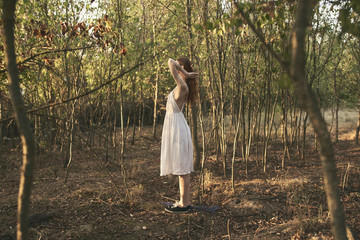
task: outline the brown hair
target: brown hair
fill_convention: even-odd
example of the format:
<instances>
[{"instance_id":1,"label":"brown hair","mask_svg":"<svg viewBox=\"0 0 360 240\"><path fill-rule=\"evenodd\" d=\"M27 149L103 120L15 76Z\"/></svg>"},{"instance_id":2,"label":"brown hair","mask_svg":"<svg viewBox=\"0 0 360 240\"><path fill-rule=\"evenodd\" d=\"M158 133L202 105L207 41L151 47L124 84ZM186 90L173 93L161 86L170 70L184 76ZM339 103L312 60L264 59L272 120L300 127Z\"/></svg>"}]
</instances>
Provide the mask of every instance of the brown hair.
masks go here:
<instances>
[{"instance_id":1,"label":"brown hair","mask_svg":"<svg viewBox=\"0 0 360 240\"><path fill-rule=\"evenodd\" d=\"M197 100L198 91L198 87L197 80L195 79L191 79L185 78L185 81L189 89L189 93L187 99L187 103L191 105ZM183 66L186 71L189 72L194 72L192 65L189 59L184 57L180 57L182 58L178 58L177 60L181 66Z\"/></svg>"}]
</instances>

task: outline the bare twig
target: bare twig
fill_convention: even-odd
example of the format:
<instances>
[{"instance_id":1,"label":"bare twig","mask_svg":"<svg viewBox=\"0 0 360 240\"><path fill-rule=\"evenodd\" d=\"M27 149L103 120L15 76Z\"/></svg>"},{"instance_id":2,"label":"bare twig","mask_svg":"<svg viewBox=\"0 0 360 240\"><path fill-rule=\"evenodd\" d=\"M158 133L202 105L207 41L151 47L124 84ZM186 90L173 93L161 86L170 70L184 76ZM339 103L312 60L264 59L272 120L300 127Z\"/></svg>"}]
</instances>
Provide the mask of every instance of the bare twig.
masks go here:
<instances>
[{"instance_id":1,"label":"bare twig","mask_svg":"<svg viewBox=\"0 0 360 240\"><path fill-rule=\"evenodd\" d=\"M98 201L103 203L110 207L113 211L114 210L120 214L126 217L127 217L129 216L119 210L115 208L113 208L115 207L111 205L107 202L99 198L97 198Z\"/></svg>"},{"instance_id":2,"label":"bare twig","mask_svg":"<svg viewBox=\"0 0 360 240\"><path fill-rule=\"evenodd\" d=\"M36 57L52 53L65 52L70 51L74 51L86 49L93 47L95 45L91 44L93 45L77 48L69 49L65 49L53 50L40 53L32 55L32 56L18 63L17 62L17 66L23 65L25 63L31 61L31 60L36 58ZM5 72L7 71L6 69L2 69L1 71L0 69L0 74Z\"/></svg>"},{"instance_id":3,"label":"bare twig","mask_svg":"<svg viewBox=\"0 0 360 240\"><path fill-rule=\"evenodd\" d=\"M288 72L289 71L289 67L288 64L284 61L282 57L276 53L271 45L267 43L263 34L261 30L256 28L255 26L249 18L250 17L246 14L245 14L243 10L240 6L236 1L233 1L236 8L239 13L246 24L250 25L249 26L262 43L271 54L279 63L282 67L284 69Z\"/></svg>"},{"instance_id":4,"label":"bare twig","mask_svg":"<svg viewBox=\"0 0 360 240\"><path fill-rule=\"evenodd\" d=\"M175 199L161 195L160 194L161 198L162 198L172 201L174 201L175 203L176 199Z\"/></svg>"},{"instance_id":5,"label":"bare twig","mask_svg":"<svg viewBox=\"0 0 360 240\"><path fill-rule=\"evenodd\" d=\"M107 170L106 167L108 165L103 166L100 158L93 148L91 146L81 135L76 133L76 132L69 130L65 128L59 124L55 123L58 127L62 128L66 131L68 131L70 132L81 139L84 143L85 142L88 147L95 157L95 161L101 169L105 169ZM120 198L121 194L119 189L115 183L113 176L109 173L109 171L105 171L106 175L107 174L111 181L117 193L119 198ZM129 189L128 191L127 185L125 179L124 180L125 189L127 193L128 196L129 194Z\"/></svg>"},{"instance_id":6,"label":"bare twig","mask_svg":"<svg viewBox=\"0 0 360 240\"><path fill-rule=\"evenodd\" d=\"M157 56L169 47L169 46L173 44L171 43L155 54L153 55L148 59L136 64L127 70L123 71L119 74L111 79L105 82L94 88L79 95L63 100L54 103L50 103L40 107L28 110L27 113L32 113L45 109L52 107L54 107L70 102L88 95L93 93L97 91L119 79L125 75L129 73L148 62ZM3 118L0 122L3 122L8 121L14 118L14 116L4 119Z\"/></svg>"}]
</instances>

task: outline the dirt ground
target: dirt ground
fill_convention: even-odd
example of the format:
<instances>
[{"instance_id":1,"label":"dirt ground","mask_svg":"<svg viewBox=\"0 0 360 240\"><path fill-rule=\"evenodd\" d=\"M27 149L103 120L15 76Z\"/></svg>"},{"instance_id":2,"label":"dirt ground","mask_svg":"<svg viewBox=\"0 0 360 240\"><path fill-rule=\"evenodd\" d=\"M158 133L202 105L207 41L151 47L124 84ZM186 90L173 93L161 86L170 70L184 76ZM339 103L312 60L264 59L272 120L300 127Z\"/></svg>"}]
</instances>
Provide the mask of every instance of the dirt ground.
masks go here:
<instances>
[{"instance_id":1,"label":"dirt ground","mask_svg":"<svg viewBox=\"0 0 360 240\"><path fill-rule=\"evenodd\" d=\"M192 204L221 207L215 214L202 211L193 211L187 214L168 214L160 202L171 202L178 198L177 177L159 177L160 140L151 139L151 128L145 128L140 138L138 131L134 146L127 142L125 153L126 184L117 160L103 161L106 154L103 147L94 147L94 152L87 147L75 148L66 184L65 180L66 170L63 166L64 153L44 149L37 155L31 203L31 239L67 240L84 239L269 239L332 239L325 193L323 188L321 164L319 160L312 140L307 143L306 160L300 160L296 151L291 153L292 160L286 159L285 169L281 170L282 147L279 141L270 146L268 171L264 173L261 166L256 164L254 151L250 160L248 176L244 174L244 167L239 154L235 164L236 174L234 193L231 187L230 166L232 146L229 146L227 177L224 177L221 160L217 161L214 150L208 151L205 167L205 191L201 194L199 182L199 172L192 173ZM354 143L354 122L341 129L338 143L334 145L338 170L339 187L344 205L347 223L355 237L360 237L360 146ZM3 146L0 174L0 239L15 239L17 200L21 147L8 143ZM158 136L162 132L159 127Z\"/></svg>"}]
</instances>

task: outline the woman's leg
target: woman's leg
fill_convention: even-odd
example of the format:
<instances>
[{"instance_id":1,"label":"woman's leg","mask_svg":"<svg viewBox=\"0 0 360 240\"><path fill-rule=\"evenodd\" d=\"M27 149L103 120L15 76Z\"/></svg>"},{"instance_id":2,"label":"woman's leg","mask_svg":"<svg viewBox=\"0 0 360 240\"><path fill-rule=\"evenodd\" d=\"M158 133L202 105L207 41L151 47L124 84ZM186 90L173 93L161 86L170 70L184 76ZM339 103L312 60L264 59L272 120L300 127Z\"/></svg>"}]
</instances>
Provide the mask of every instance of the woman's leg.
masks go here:
<instances>
[{"instance_id":1,"label":"woman's leg","mask_svg":"<svg viewBox=\"0 0 360 240\"><path fill-rule=\"evenodd\" d=\"M186 174L188 175L179 175L179 181L180 197L179 206L181 207L185 207L189 205L190 205L190 174Z\"/></svg>"}]
</instances>

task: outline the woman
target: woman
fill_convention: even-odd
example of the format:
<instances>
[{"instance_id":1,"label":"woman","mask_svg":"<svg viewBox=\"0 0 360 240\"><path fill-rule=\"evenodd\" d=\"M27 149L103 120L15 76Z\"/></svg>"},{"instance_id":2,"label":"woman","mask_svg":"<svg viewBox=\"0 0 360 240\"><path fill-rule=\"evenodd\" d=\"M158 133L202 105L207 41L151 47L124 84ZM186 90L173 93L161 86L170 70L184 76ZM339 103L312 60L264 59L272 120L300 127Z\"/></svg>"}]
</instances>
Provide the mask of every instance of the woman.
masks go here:
<instances>
[{"instance_id":1,"label":"woman","mask_svg":"<svg viewBox=\"0 0 360 240\"><path fill-rule=\"evenodd\" d=\"M176 61L170 58L168 61L170 71L177 85L168 96L166 107L166 114L163 127L161 150L161 156L160 175L164 176L169 174L178 175L179 180L180 200L173 204L165 208L166 211L179 213L188 211L191 209L190 202L190 174L193 170L193 149L190 130L182 111L186 102L191 104L195 101L197 94L197 86L196 77L199 75L193 71L190 61L186 58L181 58Z\"/></svg>"}]
</instances>

